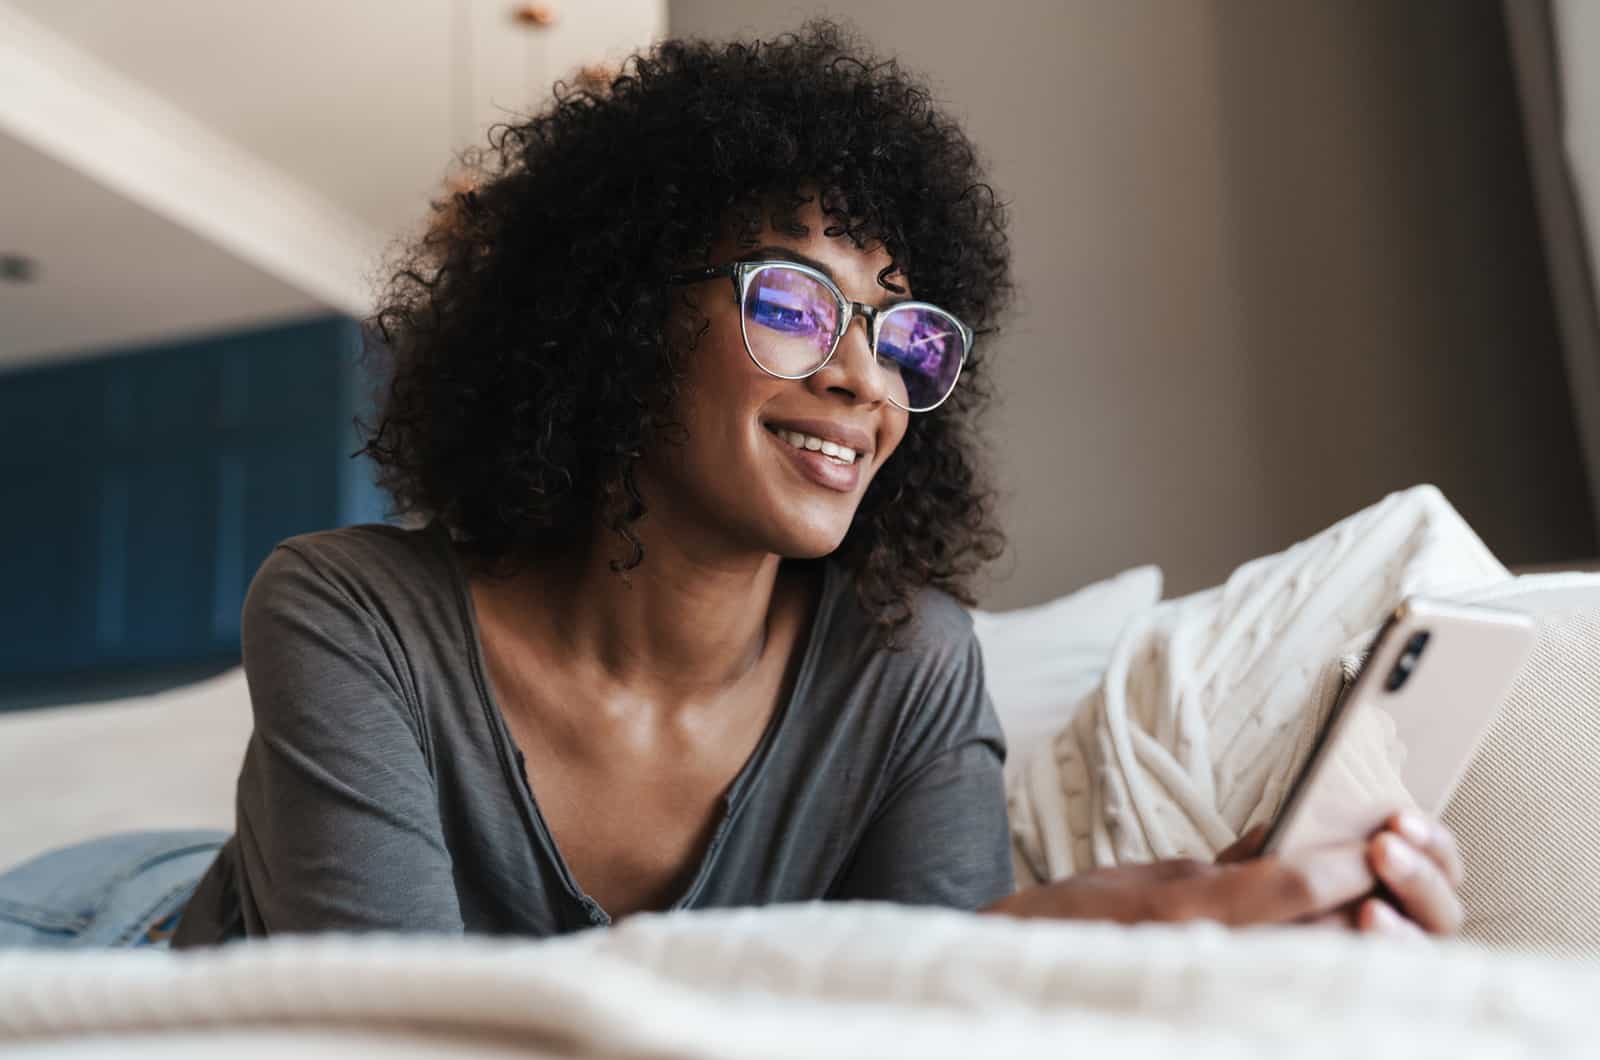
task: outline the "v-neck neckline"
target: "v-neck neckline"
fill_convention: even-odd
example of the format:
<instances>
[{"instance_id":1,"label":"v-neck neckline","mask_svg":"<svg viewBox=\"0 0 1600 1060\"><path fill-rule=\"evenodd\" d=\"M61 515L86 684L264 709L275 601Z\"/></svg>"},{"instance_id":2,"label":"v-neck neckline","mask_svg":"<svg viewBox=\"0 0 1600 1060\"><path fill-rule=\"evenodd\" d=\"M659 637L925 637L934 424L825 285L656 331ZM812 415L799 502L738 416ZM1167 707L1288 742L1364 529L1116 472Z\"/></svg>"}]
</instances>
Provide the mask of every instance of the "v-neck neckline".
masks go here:
<instances>
[{"instance_id":1,"label":"v-neck neckline","mask_svg":"<svg viewBox=\"0 0 1600 1060\"><path fill-rule=\"evenodd\" d=\"M526 771L525 758L512 735L490 681L479 621L467 574L447 530L435 522L427 528L446 554L462 623L474 685L509 788L524 815L524 823L530 839L556 869L569 897L584 907L593 925L609 925L612 921L610 914L581 887L562 853L539 806ZM832 563L822 562L822 581L799 661L787 694L781 697L756 746L721 797L718 820L689 884L665 911L689 908L704 888L711 875L727 833L779 739L786 722L809 687L831 608L837 574Z\"/></svg>"}]
</instances>

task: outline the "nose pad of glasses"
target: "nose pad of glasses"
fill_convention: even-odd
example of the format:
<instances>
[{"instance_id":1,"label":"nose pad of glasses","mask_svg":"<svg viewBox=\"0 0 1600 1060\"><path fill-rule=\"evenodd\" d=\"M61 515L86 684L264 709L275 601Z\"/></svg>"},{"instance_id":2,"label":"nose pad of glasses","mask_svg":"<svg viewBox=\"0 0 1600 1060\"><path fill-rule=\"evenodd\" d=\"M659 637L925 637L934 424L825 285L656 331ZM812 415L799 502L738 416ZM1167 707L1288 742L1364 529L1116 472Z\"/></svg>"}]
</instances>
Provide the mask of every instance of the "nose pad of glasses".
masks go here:
<instances>
[{"instance_id":1,"label":"nose pad of glasses","mask_svg":"<svg viewBox=\"0 0 1600 1060\"><path fill-rule=\"evenodd\" d=\"M857 319L861 320L863 329L869 340L872 332L873 314L872 307L853 302L849 304L848 314L841 335L841 342L843 334L847 334Z\"/></svg>"},{"instance_id":2,"label":"nose pad of glasses","mask_svg":"<svg viewBox=\"0 0 1600 1060\"><path fill-rule=\"evenodd\" d=\"M835 375L827 384L830 389L847 390L855 399L881 400L886 397L886 387L879 371L881 363L873 347L873 337L875 314L873 307L857 303L851 303L849 315L828 361L843 375ZM860 352L866 359L862 362L856 362L857 351L846 348L853 341L850 335L852 325L859 316L861 321Z\"/></svg>"},{"instance_id":3,"label":"nose pad of glasses","mask_svg":"<svg viewBox=\"0 0 1600 1060\"><path fill-rule=\"evenodd\" d=\"M868 358L876 360L873 348L873 317L872 308L858 303L852 303L843 327L835 344L835 357L838 357L839 348L849 343L852 328L859 318L861 325L861 336Z\"/></svg>"}]
</instances>

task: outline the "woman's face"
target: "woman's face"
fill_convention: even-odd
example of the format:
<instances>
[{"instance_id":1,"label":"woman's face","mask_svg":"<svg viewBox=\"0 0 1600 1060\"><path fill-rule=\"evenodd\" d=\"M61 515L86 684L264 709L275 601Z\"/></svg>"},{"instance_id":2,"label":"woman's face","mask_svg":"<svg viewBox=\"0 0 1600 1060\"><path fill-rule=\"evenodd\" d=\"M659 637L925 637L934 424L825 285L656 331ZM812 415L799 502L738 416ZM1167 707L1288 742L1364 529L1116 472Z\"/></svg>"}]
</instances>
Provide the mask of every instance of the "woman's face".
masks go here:
<instances>
[{"instance_id":1,"label":"woman's face","mask_svg":"<svg viewBox=\"0 0 1600 1060\"><path fill-rule=\"evenodd\" d=\"M687 357L676 417L687 431L680 444L657 444L646 458L643 488L653 516L645 522L675 533L687 531L737 551L761 551L799 559L827 555L840 545L869 484L904 436L908 414L886 400L887 376L873 358L865 320L854 319L828 364L807 379L783 380L765 373L747 354L741 330L740 312L730 280L722 276L685 290L709 325ZM891 261L880 245L859 249L847 238L822 235L827 224L814 202L798 213L809 234L799 237L765 229L753 248L727 239L712 249L713 264L751 258L796 260L824 271L848 298L876 307L911 295L887 290L876 279ZM853 461L805 447L813 438L855 451ZM890 281L908 289L905 277L895 274ZM687 315L678 319L680 327L695 323Z\"/></svg>"}]
</instances>

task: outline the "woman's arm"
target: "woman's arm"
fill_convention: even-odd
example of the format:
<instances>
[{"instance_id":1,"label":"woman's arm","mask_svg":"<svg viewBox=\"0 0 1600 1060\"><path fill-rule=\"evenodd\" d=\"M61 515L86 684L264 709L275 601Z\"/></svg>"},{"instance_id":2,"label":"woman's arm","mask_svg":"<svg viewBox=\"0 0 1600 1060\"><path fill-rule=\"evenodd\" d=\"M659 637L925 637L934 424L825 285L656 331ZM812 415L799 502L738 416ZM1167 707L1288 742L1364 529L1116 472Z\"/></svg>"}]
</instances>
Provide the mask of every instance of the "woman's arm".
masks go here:
<instances>
[{"instance_id":1,"label":"woman's arm","mask_svg":"<svg viewBox=\"0 0 1600 1060\"><path fill-rule=\"evenodd\" d=\"M1371 840L1319 848L1285 858L1256 856L1266 829L1256 828L1220 856L1216 864L1184 860L1094 870L1009 895L983 911L1025 917L1102 919L1125 923L1208 919L1235 926L1301 922L1336 923L1374 933L1405 935L1454 933L1462 923L1462 908L1454 890L1461 883L1461 864L1449 830L1414 813L1398 814ZM1379 882L1389 890L1386 898L1373 896Z\"/></svg>"},{"instance_id":2,"label":"woman's arm","mask_svg":"<svg viewBox=\"0 0 1600 1060\"><path fill-rule=\"evenodd\" d=\"M992 744L975 741L945 752L901 781L870 822L848 871L833 889L829 897L975 909L1012 890L1013 879L1000 754Z\"/></svg>"},{"instance_id":3,"label":"woman's arm","mask_svg":"<svg viewBox=\"0 0 1600 1060\"><path fill-rule=\"evenodd\" d=\"M351 587L288 544L275 550L254 579L243 612L243 653L255 724L239 781L238 838L247 929L253 934L339 930L462 931L462 921L419 714L400 668L403 650L355 599Z\"/></svg>"},{"instance_id":4,"label":"woman's arm","mask_svg":"<svg viewBox=\"0 0 1600 1060\"><path fill-rule=\"evenodd\" d=\"M1267 858L1235 863L1212 864L1191 860L1175 860L1091 870L1051 883L1025 889L989 906L985 912L1027 917L1109 920L1124 923L1208 919L1232 926L1294 922L1313 919L1352 903L1372 891L1374 881L1360 843L1320 849L1292 861Z\"/></svg>"},{"instance_id":5,"label":"woman's arm","mask_svg":"<svg viewBox=\"0 0 1600 1060\"><path fill-rule=\"evenodd\" d=\"M926 641L916 649L925 653L904 678L906 702L884 702L874 709L901 711L894 745L882 765L882 782L847 869L829 890L829 897L979 909L1014 888L1002 769L1004 746L999 723L987 694L981 653L967 617L953 606L923 618Z\"/></svg>"}]
</instances>

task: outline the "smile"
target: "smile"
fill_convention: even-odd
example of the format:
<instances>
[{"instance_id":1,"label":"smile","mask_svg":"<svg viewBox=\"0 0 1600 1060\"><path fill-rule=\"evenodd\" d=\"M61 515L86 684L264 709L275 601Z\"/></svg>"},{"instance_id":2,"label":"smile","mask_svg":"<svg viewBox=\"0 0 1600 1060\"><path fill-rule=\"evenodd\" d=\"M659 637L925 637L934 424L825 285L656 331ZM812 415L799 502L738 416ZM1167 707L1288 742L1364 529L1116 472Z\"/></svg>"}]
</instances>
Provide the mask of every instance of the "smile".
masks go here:
<instances>
[{"instance_id":1,"label":"smile","mask_svg":"<svg viewBox=\"0 0 1600 1060\"><path fill-rule=\"evenodd\" d=\"M772 438L775 451L805 480L836 494L851 494L857 491L870 465L866 453L817 436L780 427L768 426L765 432Z\"/></svg>"},{"instance_id":2,"label":"smile","mask_svg":"<svg viewBox=\"0 0 1600 1060\"><path fill-rule=\"evenodd\" d=\"M768 427L772 433L795 449L819 452L832 462L842 465L852 465L859 459L859 455L854 449L811 435L779 428Z\"/></svg>"}]
</instances>

